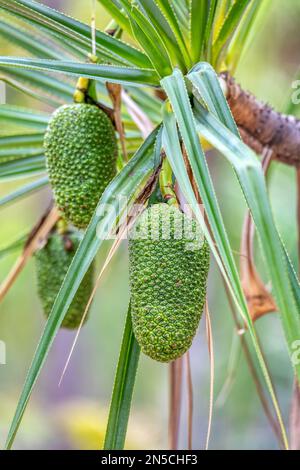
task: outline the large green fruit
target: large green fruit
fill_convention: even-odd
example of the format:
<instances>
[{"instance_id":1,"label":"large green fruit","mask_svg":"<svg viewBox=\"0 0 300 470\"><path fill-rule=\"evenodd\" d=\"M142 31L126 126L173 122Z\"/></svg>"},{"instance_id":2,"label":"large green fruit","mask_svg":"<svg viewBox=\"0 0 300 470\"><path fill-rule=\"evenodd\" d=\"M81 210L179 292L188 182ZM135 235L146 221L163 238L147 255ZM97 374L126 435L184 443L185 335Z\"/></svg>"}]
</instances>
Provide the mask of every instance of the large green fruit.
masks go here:
<instances>
[{"instance_id":1,"label":"large green fruit","mask_svg":"<svg viewBox=\"0 0 300 470\"><path fill-rule=\"evenodd\" d=\"M38 291L46 318L48 317L68 269L80 242L82 236L77 232L73 231L62 235L54 232L49 235L46 245L35 253ZM70 329L78 327L93 289L93 274L94 268L92 264L84 277L63 321L62 326Z\"/></svg>"},{"instance_id":2,"label":"large green fruit","mask_svg":"<svg viewBox=\"0 0 300 470\"><path fill-rule=\"evenodd\" d=\"M55 111L52 116L45 134L44 145L48 171L57 206L62 212L67 220L79 228L84 228L88 225L102 193L116 173L117 143L113 126L107 115L100 109L94 105L82 104L63 105Z\"/></svg>"},{"instance_id":3,"label":"large green fruit","mask_svg":"<svg viewBox=\"0 0 300 470\"><path fill-rule=\"evenodd\" d=\"M196 221L183 214L179 209L163 203L153 205L142 213L129 235L129 250L132 318L133 327L136 338L143 352L155 360L169 362L183 355L190 347L200 321L206 294L206 283L209 266L209 248Z\"/></svg>"}]
</instances>

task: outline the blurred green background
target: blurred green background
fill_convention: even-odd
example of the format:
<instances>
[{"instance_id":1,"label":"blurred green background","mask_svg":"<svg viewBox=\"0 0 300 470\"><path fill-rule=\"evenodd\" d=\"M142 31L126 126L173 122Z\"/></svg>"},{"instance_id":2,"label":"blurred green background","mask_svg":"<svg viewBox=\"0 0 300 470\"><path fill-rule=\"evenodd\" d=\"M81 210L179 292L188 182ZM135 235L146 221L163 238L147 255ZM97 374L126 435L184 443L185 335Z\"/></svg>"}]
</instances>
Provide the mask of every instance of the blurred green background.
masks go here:
<instances>
[{"instance_id":1,"label":"blurred green background","mask_svg":"<svg viewBox=\"0 0 300 470\"><path fill-rule=\"evenodd\" d=\"M90 319L82 331L64 379L59 388L58 383L74 337L74 333L62 330L58 335L34 392L15 442L15 449L78 449L99 448L105 429L108 409L129 296L128 283L127 246L124 242L103 276L91 309ZM220 393L228 375L228 365L234 331L232 318L218 271L212 261L210 273L208 294L212 323L215 352L215 403L210 449L276 449L277 443L264 415L243 356L241 356L228 396ZM237 80L246 88L281 111L285 109L291 98L292 88L299 66L300 37L299 32L300 4L298 0L287 0L282 8L282 0L272 0L267 14L237 70ZM6 343L6 365L0 365L0 447L3 445L26 373L44 325L44 319L36 292L34 265L32 259L0 306L0 339ZM168 365L162 365L142 356L139 367L126 448L145 449L167 448L168 410ZM270 195L277 222L293 261L297 265L296 242L296 190L294 170L274 162L268 177ZM261 341L266 352L284 416L287 425L291 394L292 374L282 335L279 317L274 314L258 320L257 327ZM241 192L229 166L218 154L212 152L209 156L210 166L233 249L239 253L240 236L245 207ZM204 448L208 417L209 391L209 364L204 320L191 349L194 394L194 429L193 444L195 449ZM50 202L49 190L43 191L1 211L0 247L32 227ZM91 3L72 0L49 1L44 2L89 23ZM50 111L45 105L7 87L7 103ZM180 448L185 448L187 439L186 391L184 387ZM0 280L4 279L18 255L14 254L0 261ZM1 39L1 55L24 55L23 51ZM97 5L97 27L103 28L109 19L105 12ZM5 194L23 182L1 183L0 195ZM99 269L108 246L97 255ZM257 250L258 265L263 272L259 250Z\"/></svg>"}]
</instances>

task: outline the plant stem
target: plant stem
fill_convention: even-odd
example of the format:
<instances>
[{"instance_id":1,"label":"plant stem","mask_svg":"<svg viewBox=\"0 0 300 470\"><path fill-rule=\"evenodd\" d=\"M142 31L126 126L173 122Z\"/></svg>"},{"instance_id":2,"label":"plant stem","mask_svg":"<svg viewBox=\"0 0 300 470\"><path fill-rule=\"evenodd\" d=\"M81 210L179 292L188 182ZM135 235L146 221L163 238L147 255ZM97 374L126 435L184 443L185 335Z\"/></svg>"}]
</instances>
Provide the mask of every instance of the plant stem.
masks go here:
<instances>
[{"instance_id":1,"label":"plant stem","mask_svg":"<svg viewBox=\"0 0 300 470\"><path fill-rule=\"evenodd\" d=\"M173 188L172 174L172 170L170 165L166 157L163 160L162 167L159 178L160 188L163 198L169 205L173 205L178 206L176 195Z\"/></svg>"}]
</instances>

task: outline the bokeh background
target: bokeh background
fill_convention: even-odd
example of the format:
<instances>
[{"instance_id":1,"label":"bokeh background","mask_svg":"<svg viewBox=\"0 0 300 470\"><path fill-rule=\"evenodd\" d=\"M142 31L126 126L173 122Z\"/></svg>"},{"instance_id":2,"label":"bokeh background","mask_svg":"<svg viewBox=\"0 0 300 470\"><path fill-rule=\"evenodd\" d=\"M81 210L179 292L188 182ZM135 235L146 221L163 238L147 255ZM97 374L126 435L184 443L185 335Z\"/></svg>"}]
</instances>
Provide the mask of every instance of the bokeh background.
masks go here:
<instances>
[{"instance_id":1,"label":"bokeh background","mask_svg":"<svg viewBox=\"0 0 300 470\"><path fill-rule=\"evenodd\" d=\"M124 242L105 273L92 306L89 320L82 331L64 379L59 388L58 383L75 333L62 330L58 335L34 392L15 442L15 449L98 449L104 436L109 404L129 296L128 281L127 246ZM242 354L239 360L228 391L224 394L224 385L228 380L234 332L234 325L218 271L212 261L209 280L208 296L212 322L215 353L215 401L210 449L277 449L277 443L264 415ZM300 42L300 4L298 0L271 0L269 9L238 68L236 76L241 85L283 112L288 105L293 91L292 84L298 73ZM44 325L44 320L36 290L34 263L32 259L0 306L0 339L6 343L7 364L0 366L0 448L4 442L28 368ZM142 355L139 366L126 447L137 449L156 449L167 448L168 411L168 365L161 365ZM297 267L296 209L295 170L274 162L268 177L269 190L276 219L293 261ZM288 419L292 382L292 374L282 335L279 316L273 314L259 320L257 328L268 359L286 424ZM242 194L229 166L217 153L210 153L209 163L230 238L238 259L241 228L245 209ZM193 444L195 449L203 448L207 429L209 396L209 363L204 321L202 321L191 351L191 357L194 392L194 429ZM33 226L48 205L51 196L47 189L0 211L0 248ZM89 23L91 2L81 2L77 0L48 0L47 4ZM7 87L7 102L46 111L51 108ZM181 421L180 448L186 448L186 389L184 385L184 400ZM4 279L19 253L0 259L0 281ZM24 55L23 51L0 38L0 55ZM97 27L103 28L109 19L101 7L97 5ZM17 187L22 181L0 183L0 196ZM100 267L108 247L104 247L98 255L97 262ZM257 262L263 273L260 253L257 249Z\"/></svg>"}]
</instances>

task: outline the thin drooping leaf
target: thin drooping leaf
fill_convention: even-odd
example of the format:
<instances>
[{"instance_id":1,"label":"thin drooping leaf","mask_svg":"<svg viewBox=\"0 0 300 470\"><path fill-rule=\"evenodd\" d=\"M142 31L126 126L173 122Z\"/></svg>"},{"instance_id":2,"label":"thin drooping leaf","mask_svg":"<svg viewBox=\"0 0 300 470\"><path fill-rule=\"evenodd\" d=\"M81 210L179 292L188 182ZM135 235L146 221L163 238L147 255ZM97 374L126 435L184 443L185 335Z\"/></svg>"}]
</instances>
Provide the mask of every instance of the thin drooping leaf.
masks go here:
<instances>
[{"instance_id":1,"label":"thin drooping leaf","mask_svg":"<svg viewBox=\"0 0 300 470\"><path fill-rule=\"evenodd\" d=\"M123 67L110 65L94 64L90 64L78 62L40 59L23 58L13 57L0 57L0 74L1 72L1 66L10 67L19 67L31 70L50 71L63 73L67 75L73 75L85 77L92 79L96 79L126 85L131 85L140 86L145 85L154 86L158 84L158 77L153 69L144 69L129 67Z\"/></svg>"},{"instance_id":2,"label":"thin drooping leaf","mask_svg":"<svg viewBox=\"0 0 300 470\"><path fill-rule=\"evenodd\" d=\"M135 338L132 327L131 313L131 309L129 304L125 325L118 363L116 373L107 426L105 437L104 446L104 450L122 450L124 446L126 435L132 397L140 353L140 348Z\"/></svg>"},{"instance_id":3,"label":"thin drooping leaf","mask_svg":"<svg viewBox=\"0 0 300 470\"><path fill-rule=\"evenodd\" d=\"M140 132L135 130L130 130L135 128L133 127L128 126L126 129L125 138L125 142L127 146L127 151L130 147L130 149L136 148L135 149L134 153L140 146L143 140L143 138ZM121 148L121 143L120 146Z\"/></svg>"},{"instance_id":4,"label":"thin drooping leaf","mask_svg":"<svg viewBox=\"0 0 300 470\"><path fill-rule=\"evenodd\" d=\"M168 434L168 442L170 450L174 450L178 449L179 438L180 432L181 419L183 400L183 377L184 355L169 364L169 399Z\"/></svg>"},{"instance_id":5,"label":"thin drooping leaf","mask_svg":"<svg viewBox=\"0 0 300 470\"><path fill-rule=\"evenodd\" d=\"M294 352L291 345L300 337L300 318L299 314L300 304L297 305L289 279L288 268L285 257L285 250L274 221L269 201L263 173L261 165L255 153L240 140L232 116L231 120L231 130L224 126L221 120L227 125L226 115L230 120L230 111L226 100L223 94L216 74L209 65L204 64L202 71L192 73L189 77L200 93L204 86L206 93L214 103L212 110L214 115L201 106L197 107L198 128L201 134L227 157L235 169L239 181L259 235L264 256L266 267L270 277L277 305L281 314L288 347L292 359ZM300 367L292 362L300 379ZM223 110L218 112L221 106ZM300 286L297 286L300 293Z\"/></svg>"},{"instance_id":6,"label":"thin drooping leaf","mask_svg":"<svg viewBox=\"0 0 300 470\"><path fill-rule=\"evenodd\" d=\"M165 114L164 123L164 141L166 153L179 184L187 200L190 204L202 228L229 290L242 317L247 325L261 370L265 379L281 429L286 448L288 448L288 442L280 410L267 368L257 340L256 333L247 306L238 272L226 232L205 158L197 133L195 120L192 111L183 77L180 71L175 70L171 76L163 79L162 84L167 93L174 111L183 141L198 189L205 209L208 221L214 237L214 242L207 230L192 187L187 174L177 132L175 119L170 112ZM217 251L214 244L216 243Z\"/></svg>"},{"instance_id":7,"label":"thin drooping leaf","mask_svg":"<svg viewBox=\"0 0 300 470\"><path fill-rule=\"evenodd\" d=\"M48 114L25 108L13 105L4 104L0 106L0 128L5 129L12 127L13 129L17 128L19 130L20 127L24 129L34 129L35 132L40 132L45 131L48 123L49 118Z\"/></svg>"},{"instance_id":8,"label":"thin drooping leaf","mask_svg":"<svg viewBox=\"0 0 300 470\"><path fill-rule=\"evenodd\" d=\"M9 16L16 19L18 23L23 25L23 21L27 29L34 34L32 35L38 34L47 38L52 44L53 49L61 52L61 57L65 58L69 56L82 60L86 58L91 49L88 38L77 34L73 30L53 21L48 21L42 16L36 14L29 9L15 3L16 2L8 4L8 2L4 0L0 0L0 7L7 12ZM110 54L98 50L98 55L99 61L107 61L119 64L124 64L124 61L116 59L116 57L112 58Z\"/></svg>"},{"instance_id":9,"label":"thin drooping leaf","mask_svg":"<svg viewBox=\"0 0 300 470\"><path fill-rule=\"evenodd\" d=\"M8 435L5 448L11 448L32 391L53 342L58 330L69 307L86 272L103 242L109 235L119 219L133 199L137 190L145 179L156 169L159 164L154 148L157 130L154 130L134 156L108 186L104 192L70 266L53 306L29 370Z\"/></svg>"},{"instance_id":10,"label":"thin drooping leaf","mask_svg":"<svg viewBox=\"0 0 300 470\"><path fill-rule=\"evenodd\" d=\"M86 53L90 53L92 44L91 39L91 30L89 26L58 11L36 2L29 0L0 0L0 7L4 8L11 13L17 14L20 19L25 19L29 21L33 24L59 35L64 39L74 43L74 45L85 49ZM107 34L97 30L96 33L96 52L98 57L111 62L121 62L139 67L150 67L151 63L144 53L125 43Z\"/></svg>"},{"instance_id":11,"label":"thin drooping leaf","mask_svg":"<svg viewBox=\"0 0 300 470\"><path fill-rule=\"evenodd\" d=\"M15 202L20 200L38 191L46 186L49 182L49 180L47 176L40 178L40 179L27 184L0 198L0 208L6 207L8 205Z\"/></svg>"}]
</instances>

